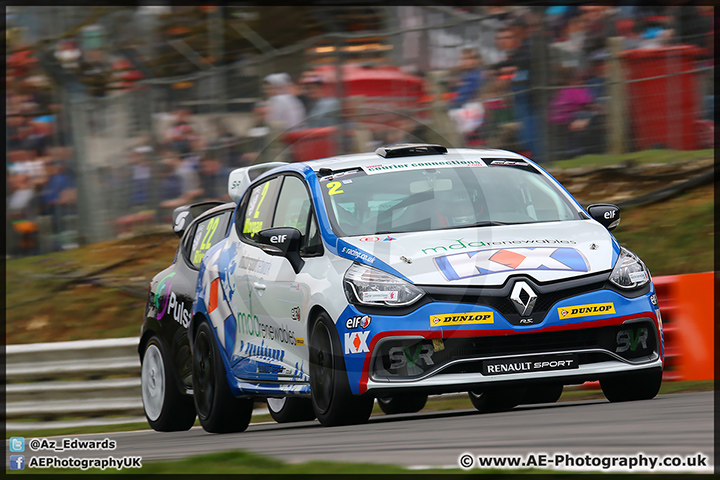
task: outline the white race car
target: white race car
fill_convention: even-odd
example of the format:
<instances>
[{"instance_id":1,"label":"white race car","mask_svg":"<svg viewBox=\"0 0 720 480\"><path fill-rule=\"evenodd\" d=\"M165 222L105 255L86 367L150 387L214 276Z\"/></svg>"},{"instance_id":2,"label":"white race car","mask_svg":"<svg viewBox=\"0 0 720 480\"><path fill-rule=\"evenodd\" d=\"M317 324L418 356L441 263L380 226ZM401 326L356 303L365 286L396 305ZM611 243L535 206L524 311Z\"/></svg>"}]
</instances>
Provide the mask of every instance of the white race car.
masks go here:
<instances>
[{"instance_id":1,"label":"white race car","mask_svg":"<svg viewBox=\"0 0 720 480\"><path fill-rule=\"evenodd\" d=\"M649 399L657 394L662 379L663 357L662 321L649 271L636 255L621 247L609 231L620 223L618 207L596 203L585 210L554 178L528 158L503 150L448 149L432 144L404 144L380 148L375 152L276 166L253 179L255 166L236 170L229 177L229 194L238 205L226 237L208 250L201 264L188 334L193 351L192 370L193 395L198 416L207 432L243 431L249 422L253 397L269 398L274 412L286 420L307 418L310 406L322 425L358 424L368 420L375 397L386 413L413 412L423 408L428 394L465 391L479 411L499 411L519 404L556 401L565 385L598 380L610 401Z\"/></svg>"}]
</instances>

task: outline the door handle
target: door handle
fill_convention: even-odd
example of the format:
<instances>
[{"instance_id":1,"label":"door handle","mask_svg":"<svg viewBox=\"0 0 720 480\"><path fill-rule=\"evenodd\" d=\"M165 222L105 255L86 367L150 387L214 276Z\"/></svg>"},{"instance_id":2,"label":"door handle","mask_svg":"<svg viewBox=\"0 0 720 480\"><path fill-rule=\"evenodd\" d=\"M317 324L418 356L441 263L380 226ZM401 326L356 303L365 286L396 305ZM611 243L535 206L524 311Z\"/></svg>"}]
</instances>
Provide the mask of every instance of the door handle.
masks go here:
<instances>
[{"instance_id":1,"label":"door handle","mask_svg":"<svg viewBox=\"0 0 720 480\"><path fill-rule=\"evenodd\" d=\"M255 289L260 290L264 290L266 289L266 285L256 282L255 281L253 285Z\"/></svg>"}]
</instances>

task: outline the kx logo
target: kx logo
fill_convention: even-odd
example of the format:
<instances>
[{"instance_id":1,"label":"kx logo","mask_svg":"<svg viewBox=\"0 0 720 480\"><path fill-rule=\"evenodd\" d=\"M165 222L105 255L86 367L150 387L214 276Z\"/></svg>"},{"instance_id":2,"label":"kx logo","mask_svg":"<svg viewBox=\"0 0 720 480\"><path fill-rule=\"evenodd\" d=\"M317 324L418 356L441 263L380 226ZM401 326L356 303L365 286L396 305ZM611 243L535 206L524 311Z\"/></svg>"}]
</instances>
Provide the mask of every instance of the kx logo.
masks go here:
<instances>
[{"instance_id":1,"label":"kx logo","mask_svg":"<svg viewBox=\"0 0 720 480\"><path fill-rule=\"evenodd\" d=\"M417 345L412 353L408 347L394 347L389 350L389 357L391 361L390 369L393 370L399 369L407 365L414 367L421 364L423 360L427 366L434 365L432 358L433 348L428 345Z\"/></svg>"},{"instance_id":2,"label":"kx logo","mask_svg":"<svg viewBox=\"0 0 720 480\"><path fill-rule=\"evenodd\" d=\"M359 332L345 333L344 337L345 343L345 354L362 353L369 352L367 344L367 339L369 335L370 331L361 331Z\"/></svg>"},{"instance_id":3,"label":"kx logo","mask_svg":"<svg viewBox=\"0 0 720 480\"><path fill-rule=\"evenodd\" d=\"M639 343L643 349L647 349L648 329L643 327L637 330L635 335L632 330L622 330L618 332L616 339L617 347L615 352L620 353L629 350L633 352L637 349Z\"/></svg>"},{"instance_id":4,"label":"kx logo","mask_svg":"<svg viewBox=\"0 0 720 480\"><path fill-rule=\"evenodd\" d=\"M529 270L551 270L589 272L589 265L582 253L572 247L537 247L535 248L517 248L481 250L438 257L434 259L438 268L446 279L450 281L466 278L510 271Z\"/></svg>"}]
</instances>

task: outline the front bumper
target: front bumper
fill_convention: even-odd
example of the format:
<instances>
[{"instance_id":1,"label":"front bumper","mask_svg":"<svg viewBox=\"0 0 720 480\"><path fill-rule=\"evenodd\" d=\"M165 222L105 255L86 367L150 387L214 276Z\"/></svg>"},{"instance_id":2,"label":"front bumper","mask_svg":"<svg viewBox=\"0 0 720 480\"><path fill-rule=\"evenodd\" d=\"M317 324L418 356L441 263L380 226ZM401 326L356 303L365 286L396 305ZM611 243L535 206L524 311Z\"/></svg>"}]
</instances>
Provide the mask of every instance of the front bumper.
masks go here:
<instances>
[{"instance_id":1,"label":"front bumper","mask_svg":"<svg viewBox=\"0 0 720 480\"><path fill-rule=\"evenodd\" d=\"M614 291L600 290L567 298L552 305L540 323L526 326L514 325L492 307L459 303L435 302L428 303L405 315L370 315L370 321L351 322L347 320L367 315L349 305L337 322L338 332L343 346L349 383L353 393L360 394L370 391L383 392L412 389L434 392L462 391L487 385L503 383L551 381L572 384L598 379L606 375L663 367L663 344L659 311L650 301L653 289L645 295L630 299ZM564 367L513 371L513 367L538 362L552 365L560 359L570 359L571 368ZM459 324L432 326L432 318L465 313ZM568 313L574 306L603 305L579 317Z\"/></svg>"}]
</instances>

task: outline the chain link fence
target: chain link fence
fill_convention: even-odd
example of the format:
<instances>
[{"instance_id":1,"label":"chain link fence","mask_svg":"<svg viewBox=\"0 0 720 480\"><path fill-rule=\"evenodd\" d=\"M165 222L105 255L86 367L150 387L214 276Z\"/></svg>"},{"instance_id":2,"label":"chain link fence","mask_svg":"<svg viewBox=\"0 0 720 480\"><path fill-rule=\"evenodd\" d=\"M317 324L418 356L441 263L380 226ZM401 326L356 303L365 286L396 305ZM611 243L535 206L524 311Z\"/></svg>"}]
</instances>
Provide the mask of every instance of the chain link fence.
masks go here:
<instances>
[{"instance_id":1,"label":"chain link fence","mask_svg":"<svg viewBox=\"0 0 720 480\"><path fill-rule=\"evenodd\" d=\"M654 148L692 150L713 147L713 28L684 37L672 15L648 27L623 9L581 10L572 15L543 7L405 7L386 7L382 30L355 32L335 31L276 49L244 30L259 51L219 67L198 62L197 72L179 77L134 80L97 96L81 89L52 87L54 103L60 106L50 123L49 148L40 160L16 145L8 145L9 203L7 250L9 254L32 254L115 238L148 226L169 224L172 210L181 204L226 196L227 173L233 168L266 161L302 161L332 155L372 150L383 144L406 142L435 142L455 147L503 148L523 153L544 164L588 154L621 153ZM22 173L42 168L57 159L70 178L54 186L57 194L69 189L75 197L38 211L34 216L11 209L13 194L24 189ZM7 121L9 138L16 129L16 116L29 114L9 105ZM175 47L192 59L192 52L178 43ZM22 229L24 218L37 226ZM120 55L109 46L105 56Z\"/></svg>"}]
</instances>

